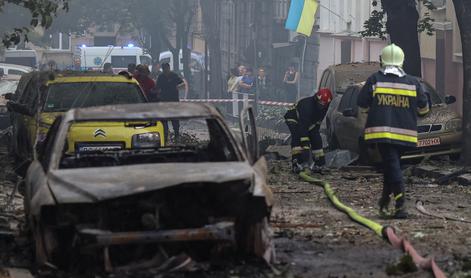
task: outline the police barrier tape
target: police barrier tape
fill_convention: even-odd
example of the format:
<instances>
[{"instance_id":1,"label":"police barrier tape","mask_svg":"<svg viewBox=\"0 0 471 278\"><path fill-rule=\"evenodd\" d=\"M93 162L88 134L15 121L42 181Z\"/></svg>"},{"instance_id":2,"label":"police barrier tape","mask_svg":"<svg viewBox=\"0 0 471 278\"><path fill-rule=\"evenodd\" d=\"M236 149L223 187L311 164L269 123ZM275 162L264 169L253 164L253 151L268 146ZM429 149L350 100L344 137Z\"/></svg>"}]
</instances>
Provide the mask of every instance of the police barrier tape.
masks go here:
<instances>
[{"instance_id":1,"label":"police barrier tape","mask_svg":"<svg viewBox=\"0 0 471 278\"><path fill-rule=\"evenodd\" d=\"M354 221L365 226L375 232L379 236L386 240L395 248L400 249L407 254L410 255L414 263L419 267L423 269L430 270L435 278L447 278L444 273L436 263L433 257L429 258L425 258L420 255L406 238L398 236L393 228L389 226L384 226L359 214L351 208L345 205L338 199L329 183L313 177L307 172L301 172L299 175L302 179L310 183L323 187L325 193L334 206L345 213Z\"/></svg>"},{"instance_id":2,"label":"police barrier tape","mask_svg":"<svg viewBox=\"0 0 471 278\"><path fill-rule=\"evenodd\" d=\"M248 100L240 99L180 99L181 102L190 102L211 103L226 103L243 102L247 101L248 102L254 102L254 100L252 99L246 99ZM276 106L292 106L295 104L293 103L272 101L270 101L258 100L260 101L257 101L257 104L261 105Z\"/></svg>"}]
</instances>

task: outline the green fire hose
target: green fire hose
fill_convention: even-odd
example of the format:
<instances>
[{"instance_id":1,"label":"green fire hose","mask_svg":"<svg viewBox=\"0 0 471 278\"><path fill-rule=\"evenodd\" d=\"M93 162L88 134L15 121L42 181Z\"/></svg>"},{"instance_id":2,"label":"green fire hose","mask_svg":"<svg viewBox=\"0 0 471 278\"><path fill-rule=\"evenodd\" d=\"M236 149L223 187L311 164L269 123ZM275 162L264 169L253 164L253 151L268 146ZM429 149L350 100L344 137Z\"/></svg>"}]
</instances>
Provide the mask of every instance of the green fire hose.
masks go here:
<instances>
[{"instance_id":1,"label":"green fire hose","mask_svg":"<svg viewBox=\"0 0 471 278\"><path fill-rule=\"evenodd\" d=\"M388 226L384 226L359 214L351 208L343 204L336 196L333 190L328 182L312 177L309 172L304 171L299 174L302 179L310 183L323 187L325 193L336 208L345 213L353 220L358 223L365 226L375 232L379 236L387 240L393 246L402 250L411 256L416 265L421 268L431 270L435 278L444 278L446 277L444 273L435 262L433 258L429 258L427 259L420 256L409 241L396 235L394 229Z\"/></svg>"}]
</instances>

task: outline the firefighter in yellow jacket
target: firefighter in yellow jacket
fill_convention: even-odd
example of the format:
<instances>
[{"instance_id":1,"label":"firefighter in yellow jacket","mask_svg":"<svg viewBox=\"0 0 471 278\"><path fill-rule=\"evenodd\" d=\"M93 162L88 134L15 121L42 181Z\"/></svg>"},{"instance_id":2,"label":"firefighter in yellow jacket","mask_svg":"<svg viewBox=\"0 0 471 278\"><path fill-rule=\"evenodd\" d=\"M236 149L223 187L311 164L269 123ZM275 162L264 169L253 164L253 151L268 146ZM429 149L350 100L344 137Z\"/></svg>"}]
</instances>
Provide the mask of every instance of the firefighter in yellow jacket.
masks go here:
<instances>
[{"instance_id":1,"label":"firefighter in yellow jacket","mask_svg":"<svg viewBox=\"0 0 471 278\"><path fill-rule=\"evenodd\" d=\"M402 49L394 44L384 47L381 56L381 69L368 78L358 97L358 104L364 112L368 113L364 137L366 143L376 144L382 156L384 180L382 196L379 201L380 214L385 214L388 208L392 194L395 201L394 218L407 218L407 213L405 207L405 189L400 164L401 153L408 148L415 148L417 144L417 115L424 116L430 111L427 97L422 90L418 79L405 73L402 68L404 57Z\"/></svg>"}]
</instances>

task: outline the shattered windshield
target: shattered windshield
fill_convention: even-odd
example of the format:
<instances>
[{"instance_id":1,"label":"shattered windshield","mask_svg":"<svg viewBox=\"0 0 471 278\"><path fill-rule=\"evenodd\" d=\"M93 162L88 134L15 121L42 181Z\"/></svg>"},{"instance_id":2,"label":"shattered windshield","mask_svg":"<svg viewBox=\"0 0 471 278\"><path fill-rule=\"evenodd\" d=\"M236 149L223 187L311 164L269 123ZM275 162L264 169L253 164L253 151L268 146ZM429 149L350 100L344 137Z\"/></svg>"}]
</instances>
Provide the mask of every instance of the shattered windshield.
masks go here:
<instances>
[{"instance_id":1,"label":"shattered windshield","mask_svg":"<svg viewBox=\"0 0 471 278\"><path fill-rule=\"evenodd\" d=\"M57 83L49 85L46 95L43 111L46 112L64 112L73 108L75 108L108 105L127 104L144 103L145 99L139 87L135 84L119 82L83 82L79 83Z\"/></svg>"},{"instance_id":2,"label":"shattered windshield","mask_svg":"<svg viewBox=\"0 0 471 278\"><path fill-rule=\"evenodd\" d=\"M125 165L163 163L173 163L188 162L192 163L236 161L237 157L235 148L226 131L216 119L206 118L194 118L190 119L152 119L132 121L122 121L104 122L96 121L90 122L86 121L72 123L69 128L66 146L61 163L61 168L72 168L118 166Z\"/></svg>"}]
</instances>

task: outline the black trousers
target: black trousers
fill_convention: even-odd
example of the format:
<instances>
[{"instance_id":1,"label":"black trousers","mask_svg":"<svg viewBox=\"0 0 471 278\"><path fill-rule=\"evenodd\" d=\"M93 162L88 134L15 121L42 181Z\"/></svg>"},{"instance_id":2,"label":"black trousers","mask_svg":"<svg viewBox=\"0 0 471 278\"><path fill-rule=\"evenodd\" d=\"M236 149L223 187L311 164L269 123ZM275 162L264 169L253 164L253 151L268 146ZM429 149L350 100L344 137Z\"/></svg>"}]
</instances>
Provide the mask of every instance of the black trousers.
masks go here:
<instances>
[{"instance_id":1,"label":"black trousers","mask_svg":"<svg viewBox=\"0 0 471 278\"><path fill-rule=\"evenodd\" d=\"M299 164L307 163L311 162L310 161L312 157L318 166L323 166L325 163L325 158L323 150L323 145L322 138L320 134L320 127L318 126L308 131L308 135L305 139L301 135L302 133L298 124L291 122L286 122L287 125L290 131L291 135L291 140L292 154L293 158L297 159Z\"/></svg>"},{"instance_id":2,"label":"black trousers","mask_svg":"<svg viewBox=\"0 0 471 278\"><path fill-rule=\"evenodd\" d=\"M171 122L174 133L175 138L178 138L179 136L180 125L179 120L171 120ZM163 126L164 128L165 140L167 143L169 132L169 126L168 121L162 121Z\"/></svg>"},{"instance_id":3,"label":"black trousers","mask_svg":"<svg viewBox=\"0 0 471 278\"><path fill-rule=\"evenodd\" d=\"M402 153L404 149L401 146L392 144L378 144L378 148L382 158L383 168L384 181L383 190L383 197L388 197L391 193L397 196L405 191L403 177L401 169L401 163L400 158Z\"/></svg>"}]
</instances>

